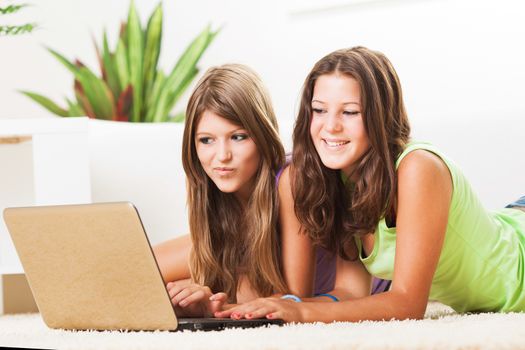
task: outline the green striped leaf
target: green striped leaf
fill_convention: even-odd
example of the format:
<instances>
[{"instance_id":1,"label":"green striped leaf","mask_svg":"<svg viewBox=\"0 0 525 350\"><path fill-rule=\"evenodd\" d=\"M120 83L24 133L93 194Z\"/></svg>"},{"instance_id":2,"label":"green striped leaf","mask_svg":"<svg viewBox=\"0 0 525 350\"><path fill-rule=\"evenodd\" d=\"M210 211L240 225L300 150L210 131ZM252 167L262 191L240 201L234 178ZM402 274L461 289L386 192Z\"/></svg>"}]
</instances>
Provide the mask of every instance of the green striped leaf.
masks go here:
<instances>
[{"instance_id":1,"label":"green striped leaf","mask_svg":"<svg viewBox=\"0 0 525 350\"><path fill-rule=\"evenodd\" d=\"M129 120L130 111L132 106L133 100L133 90L131 85L128 86L121 94L118 99L117 103L117 107L116 114L114 120L119 121L124 121L128 122Z\"/></svg>"},{"instance_id":2,"label":"green striped leaf","mask_svg":"<svg viewBox=\"0 0 525 350\"><path fill-rule=\"evenodd\" d=\"M42 95L28 91L18 91L28 97L42 106L51 112L55 114L63 117L67 117L68 115L68 111L60 107L51 100L48 98Z\"/></svg>"},{"instance_id":3,"label":"green striped leaf","mask_svg":"<svg viewBox=\"0 0 525 350\"><path fill-rule=\"evenodd\" d=\"M85 94L89 102L93 109L93 112L98 119L107 119L109 120L113 118L115 112L114 107L114 99L110 90L103 80L94 75L87 67L80 67L76 77L82 87Z\"/></svg>"},{"instance_id":4,"label":"green striped leaf","mask_svg":"<svg viewBox=\"0 0 525 350\"><path fill-rule=\"evenodd\" d=\"M98 117L94 114L93 109L84 92L83 88L78 80L75 80L74 85L75 96L77 100L77 102L82 108L85 112L86 115L90 118L96 118Z\"/></svg>"},{"instance_id":5,"label":"green striped leaf","mask_svg":"<svg viewBox=\"0 0 525 350\"><path fill-rule=\"evenodd\" d=\"M127 24L128 46L128 57L130 77L130 82L133 87L133 97L132 116L131 121L135 122L139 122L141 119L142 106L143 76L143 35L140 23L133 0L131 2Z\"/></svg>"},{"instance_id":6,"label":"green striped leaf","mask_svg":"<svg viewBox=\"0 0 525 350\"><path fill-rule=\"evenodd\" d=\"M128 65L127 50L124 43L122 39L119 39L116 50L115 55L115 62L118 78L119 76L120 87L120 91L124 91L129 84L130 80L129 67Z\"/></svg>"},{"instance_id":7,"label":"green striped leaf","mask_svg":"<svg viewBox=\"0 0 525 350\"><path fill-rule=\"evenodd\" d=\"M104 81L99 78L88 68L80 64L79 65L75 65L70 62L64 57L57 52L51 49L48 49L56 58L74 74L75 78L79 82L88 101L92 108L93 113L97 118L106 119L112 119L114 112L114 100L112 94Z\"/></svg>"},{"instance_id":8,"label":"green striped leaf","mask_svg":"<svg viewBox=\"0 0 525 350\"><path fill-rule=\"evenodd\" d=\"M218 33L220 31L212 32L209 24L197 37L197 38L192 41L178 61L169 77L176 76L181 72L189 72L193 66L195 66L199 59ZM181 77L180 80L184 80Z\"/></svg>"},{"instance_id":9,"label":"green striped leaf","mask_svg":"<svg viewBox=\"0 0 525 350\"><path fill-rule=\"evenodd\" d=\"M114 63L115 57L111 53L109 49L106 32L104 30L103 37L102 57L105 75L105 80L110 88L114 96L119 96L121 92L120 82L117 70L115 66L115 61Z\"/></svg>"},{"instance_id":10,"label":"green striped leaf","mask_svg":"<svg viewBox=\"0 0 525 350\"><path fill-rule=\"evenodd\" d=\"M194 65L192 70L179 85L175 87L174 91L168 96L168 102L166 108L165 115L167 119L169 114L180 98L197 75L199 71Z\"/></svg>"},{"instance_id":11,"label":"green striped leaf","mask_svg":"<svg viewBox=\"0 0 525 350\"><path fill-rule=\"evenodd\" d=\"M158 104L152 118L153 122L159 122L167 119L166 112L167 111L171 110L173 106L172 102L177 102L173 99L178 96L177 88L185 83L189 85L188 79L195 73L196 65L203 53L216 36L219 31L211 32L209 24L187 48L166 80L165 85L158 100Z\"/></svg>"},{"instance_id":12,"label":"green striped leaf","mask_svg":"<svg viewBox=\"0 0 525 350\"><path fill-rule=\"evenodd\" d=\"M162 71L157 71L156 78L152 88L151 94L146 101L146 109L147 111L146 115L145 122L153 122L153 118L156 110L156 106L158 105L158 100L163 87L165 82L166 77Z\"/></svg>"},{"instance_id":13,"label":"green striped leaf","mask_svg":"<svg viewBox=\"0 0 525 350\"><path fill-rule=\"evenodd\" d=\"M76 65L72 63L63 56L56 51L50 48L47 48L48 51L61 63L69 70L74 74L76 75L78 73L78 69L79 69Z\"/></svg>"},{"instance_id":14,"label":"green striped leaf","mask_svg":"<svg viewBox=\"0 0 525 350\"><path fill-rule=\"evenodd\" d=\"M79 104L66 98L66 102L67 102L69 108L68 112L68 116L71 117L86 116L86 114L82 108Z\"/></svg>"},{"instance_id":15,"label":"green striped leaf","mask_svg":"<svg viewBox=\"0 0 525 350\"><path fill-rule=\"evenodd\" d=\"M150 117L147 119L153 122L160 122L166 118L164 114L167 108L168 104L168 92L166 88L167 80L163 83L159 92L159 96L156 98L154 107Z\"/></svg>"},{"instance_id":16,"label":"green striped leaf","mask_svg":"<svg viewBox=\"0 0 525 350\"><path fill-rule=\"evenodd\" d=\"M160 54L162 33L163 13L161 4L159 4L149 19L145 35L144 64L144 92L143 96L146 103L150 98L155 80L158 60ZM143 107L146 111L146 106Z\"/></svg>"}]
</instances>

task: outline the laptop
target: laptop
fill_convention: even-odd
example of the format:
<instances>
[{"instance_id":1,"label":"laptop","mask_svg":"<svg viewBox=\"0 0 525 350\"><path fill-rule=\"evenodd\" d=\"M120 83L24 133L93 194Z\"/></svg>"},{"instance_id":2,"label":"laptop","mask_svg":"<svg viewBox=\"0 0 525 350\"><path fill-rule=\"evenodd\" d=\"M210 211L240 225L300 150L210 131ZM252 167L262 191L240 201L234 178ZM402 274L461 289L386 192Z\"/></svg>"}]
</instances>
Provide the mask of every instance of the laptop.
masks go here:
<instances>
[{"instance_id":1,"label":"laptop","mask_svg":"<svg viewBox=\"0 0 525 350\"><path fill-rule=\"evenodd\" d=\"M171 302L149 242L136 208L129 202L72 205L42 206L19 208L6 208L2 214L18 254L37 305L47 327L74 330L218 330L235 327L247 328L275 324L283 324L282 320L242 320L207 318L186 319L177 317Z\"/></svg>"}]
</instances>

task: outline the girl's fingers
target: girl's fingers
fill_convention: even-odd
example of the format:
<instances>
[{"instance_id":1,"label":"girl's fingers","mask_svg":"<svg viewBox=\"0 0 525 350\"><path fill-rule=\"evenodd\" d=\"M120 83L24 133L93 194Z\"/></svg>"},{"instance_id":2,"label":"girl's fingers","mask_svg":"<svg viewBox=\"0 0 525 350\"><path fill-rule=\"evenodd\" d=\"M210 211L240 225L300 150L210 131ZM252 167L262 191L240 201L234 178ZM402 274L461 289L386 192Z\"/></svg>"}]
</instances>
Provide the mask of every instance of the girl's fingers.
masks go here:
<instances>
[{"instance_id":1,"label":"girl's fingers","mask_svg":"<svg viewBox=\"0 0 525 350\"><path fill-rule=\"evenodd\" d=\"M168 293L171 299L181 292L184 289L174 284L172 284L171 287L172 288L168 287Z\"/></svg>"},{"instance_id":2,"label":"girl's fingers","mask_svg":"<svg viewBox=\"0 0 525 350\"><path fill-rule=\"evenodd\" d=\"M225 310L229 313L229 316L219 316L222 317L228 317L236 319L240 319L245 317L245 315L250 313L258 309L260 307L255 302L251 302L253 303L250 303L239 305L229 310Z\"/></svg>"},{"instance_id":3,"label":"girl's fingers","mask_svg":"<svg viewBox=\"0 0 525 350\"><path fill-rule=\"evenodd\" d=\"M264 318L268 314L276 310L268 307L262 306L250 312L248 312L243 316L247 319L251 319Z\"/></svg>"},{"instance_id":4,"label":"girl's fingers","mask_svg":"<svg viewBox=\"0 0 525 350\"><path fill-rule=\"evenodd\" d=\"M192 290L189 288L184 288L176 294L171 297L172 303L174 305L179 305L180 301L181 301L186 298L190 295L192 294Z\"/></svg>"},{"instance_id":5,"label":"girl's fingers","mask_svg":"<svg viewBox=\"0 0 525 350\"><path fill-rule=\"evenodd\" d=\"M281 311L276 311L274 312L268 313L266 316L267 319L283 319L283 315Z\"/></svg>"},{"instance_id":6,"label":"girl's fingers","mask_svg":"<svg viewBox=\"0 0 525 350\"><path fill-rule=\"evenodd\" d=\"M230 318L232 313L233 311L234 313L234 308L229 308L231 309L226 309L222 311L218 311L214 313L214 317L221 318Z\"/></svg>"},{"instance_id":7,"label":"girl's fingers","mask_svg":"<svg viewBox=\"0 0 525 350\"><path fill-rule=\"evenodd\" d=\"M208 310L212 315L216 313L215 312L223 310L223 306L227 301L227 295L224 293L218 293L211 296L210 297L209 308Z\"/></svg>"},{"instance_id":8,"label":"girl's fingers","mask_svg":"<svg viewBox=\"0 0 525 350\"><path fill-rule=\"evenodd\" d=\"M179 304L181 307L185 307L192 304L193 303L198 302L204 299L205 298L205 294L202 290L198 289L199 290L193 290L191 294L184 298L179 300Z\"/></svg>"},{"instance_id":9,"label":"girl's fingers","mask_svg":"<svg viewBox=\"0 0 525 350\"><path fill-rule=\"evenodd\" d=\"M214 294L208 299L211 301L219 301L226 302L228 298L226 293L221 292L219 293Z\"/></svg>"}]
</instances>

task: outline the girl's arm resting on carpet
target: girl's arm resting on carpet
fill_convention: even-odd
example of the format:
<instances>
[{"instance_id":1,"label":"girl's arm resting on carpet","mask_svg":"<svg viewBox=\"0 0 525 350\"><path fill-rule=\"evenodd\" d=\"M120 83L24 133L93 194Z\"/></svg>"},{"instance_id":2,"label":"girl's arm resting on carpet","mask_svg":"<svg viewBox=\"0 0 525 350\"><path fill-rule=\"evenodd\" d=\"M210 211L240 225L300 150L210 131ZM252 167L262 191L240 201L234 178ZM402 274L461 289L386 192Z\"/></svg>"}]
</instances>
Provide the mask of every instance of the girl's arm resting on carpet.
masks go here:
<instances>
[{"instance_id":1,"label":"girl's arm resting on carpet","mask_svg":"<svg viewBox=\"0 0 525 350\"><path fill-rule=\"evenodd\" d=\"M327 293L337 297L341 301L361 298L370 295L371 283L371 276L363 265L360 260L350 261L337 257L336 268L336 275L334 289ZM318 296L320 297L303 299L305 301L309 301L320 302L318 301L334 302L331 298L324 296Z\"/></svg>"},{"instance_id":2,"label":"girl's arm resting on carpet","mask_svg":"<svg viewBox=\"0 0 525 350\"><path fill-rule=\"evenodd\" d=\"M398 194L396 252L392 289L388 292L347 301L330 303L308 302L298 303L288 300L261 298L249 303L240 305L215 316L223 317L229 315L235 318L245 317L252 318L266 317L273 319L280 318L286 321L305 322L317 322L404 319L419 319L424 316L432 280L440 255L445 235L452 192L452 181L448 169L441 159L427 151L413 151L403 159L398 171Z\"/></svg>"},{"instance_id":3,"label":"girl's arm resting on carpet","mask_svg":"<svg viewBox=\"0 0 525 350\"><path fill-rule=\"evenodd\" d=\"M302 228L295 214L294 203L291 187L290 165L283 170L278 184L279 204L279 216L281 239L283 271L285 282L288 288L288 292L296 295L300 297L308 297L313 295L314 287L314 279L316 259L315 250L309 237L302 230Z\"/></svg>"},{"instance_id":4,"label":"girl's arm resting on carpet","mask_svg":"<svg viewBox=\"0 0 525 350\"><path fill-rule=\"evenodd\" d=\"M190 235L185 235L180 237L163 242L153 247L153 251L158 265L164 281L166 283L190 278L189 257L192 246Z\"/></svg>"}]
</instances>

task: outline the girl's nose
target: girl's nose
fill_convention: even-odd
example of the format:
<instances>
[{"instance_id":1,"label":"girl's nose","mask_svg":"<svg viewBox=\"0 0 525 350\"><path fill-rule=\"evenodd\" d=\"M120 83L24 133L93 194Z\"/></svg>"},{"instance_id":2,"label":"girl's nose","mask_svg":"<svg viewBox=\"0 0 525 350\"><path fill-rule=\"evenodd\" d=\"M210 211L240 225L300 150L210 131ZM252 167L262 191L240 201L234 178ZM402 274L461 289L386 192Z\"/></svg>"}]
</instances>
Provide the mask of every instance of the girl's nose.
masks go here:
<instances>
[{"instance_id":1,"label":"girl's nose","mask_svg":"<svg viewBox=\"0 0 525 350\"><path fill-rule=\"evenodd\" d=\"M224 162L231 160L232 155L230 147L228 142L221 142L219 146L218 155L218 157L219 161Z\"/></svg>"},{"instance_id":2,"label":"girl's nose","mask_svg":"<svg viewBox=\"0 0 525 350\"><path fill-rule=\"evenodd\" d=\"M342 131L342 126L340 118L335 114L331 113L327 115L327 116L324 127L329 132L334 133Z\"/></svg>"}]
</instances>

